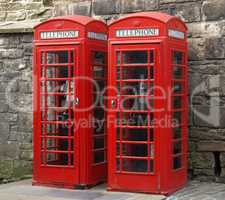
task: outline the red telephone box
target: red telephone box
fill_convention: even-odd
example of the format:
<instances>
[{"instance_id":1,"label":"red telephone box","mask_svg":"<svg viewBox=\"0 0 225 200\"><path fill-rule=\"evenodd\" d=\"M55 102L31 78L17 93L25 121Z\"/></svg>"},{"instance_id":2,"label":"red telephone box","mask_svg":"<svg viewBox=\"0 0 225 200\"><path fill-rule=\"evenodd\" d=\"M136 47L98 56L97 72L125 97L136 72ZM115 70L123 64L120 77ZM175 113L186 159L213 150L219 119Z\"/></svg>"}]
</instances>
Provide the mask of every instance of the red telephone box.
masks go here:
<instances>
[{"instance_id":1,"label":"red telephone box","mask_svg":"<svg viewBox=\"0 0 225 200\"><path fill-rule=\"evenodd\" d=\"M110 88L108 92L109 97L108 128L108 189L113 190L142 192L168 194L184 186L187 181L187 121L188 115L187 84L187 29L185 25L179 18L161 13L151 12L131 14L115 21L109 25L109 71L108 75Z\"/></svg>"},{"instance_id":2,"label":"red telephone box","mask_svg":"<svg viewBox=\"0 0 225 200\"><path fill-rule=\"evenodd\" d=\"M102 91L106 83L107 49L107 27L103 22L84 16L68 16L48 20L35 27L34 40L34 147L34 170L33 183L39 185L45 185L72 188L85 188L96 184L105 180L107 171L106 162L106 138L104 104L99 98L103 96ZM103 123L96 123L99 121Z\"/></svg>"}]
</instances>

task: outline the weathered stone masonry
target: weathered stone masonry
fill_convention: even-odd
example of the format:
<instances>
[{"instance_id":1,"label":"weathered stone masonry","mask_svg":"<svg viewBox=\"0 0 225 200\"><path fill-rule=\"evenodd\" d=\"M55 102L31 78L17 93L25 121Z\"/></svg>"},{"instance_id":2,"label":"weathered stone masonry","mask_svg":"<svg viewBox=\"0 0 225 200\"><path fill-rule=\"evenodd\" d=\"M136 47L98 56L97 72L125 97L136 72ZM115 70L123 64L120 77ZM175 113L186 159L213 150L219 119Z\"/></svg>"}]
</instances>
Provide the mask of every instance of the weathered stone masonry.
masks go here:
<instances>
[{"instance_id":1,"label":"weathered stone masonry","mask_svg":"<svg viewBox=\"0 0 225 200\"><path fill-rule=\"evenodd\" d=\"M32 152L31 150L32 146L32 114L31 116L32 104L31 80L32 74L32 34L23 34L20 33L16 34L1 34L0 37L0 181L4 179L8 179L12 177L17 178L29 174L31 170Z\"/></svg>"},{"instance_id":2,"label":"weathered stone masonry","mask_svg":"<svg viewBox=\"0 0 225 200\"><path fill-rule=\"evenodd\" d=\"M101 19L109 23L111 19L116 18L128 13L142 11L160 11L169 13L180 17L187 23L189 30L189 42L190 102L193 108L190 112L189 145L189 164L190 174L194 177L202 180L225 181L225 67L225 0L86 0L82 1L76 0L0 0L0 181L4 179L20 178L31 173L32 149L32 89L31 85L32 69L32 29L33 25L48 18L53 16L77 14L86 15ZM196 111L205 114L205 120L201 119ZM8 97L10 101L6 99L5 90L10 91Z\"/></svg>"}]
</instances>

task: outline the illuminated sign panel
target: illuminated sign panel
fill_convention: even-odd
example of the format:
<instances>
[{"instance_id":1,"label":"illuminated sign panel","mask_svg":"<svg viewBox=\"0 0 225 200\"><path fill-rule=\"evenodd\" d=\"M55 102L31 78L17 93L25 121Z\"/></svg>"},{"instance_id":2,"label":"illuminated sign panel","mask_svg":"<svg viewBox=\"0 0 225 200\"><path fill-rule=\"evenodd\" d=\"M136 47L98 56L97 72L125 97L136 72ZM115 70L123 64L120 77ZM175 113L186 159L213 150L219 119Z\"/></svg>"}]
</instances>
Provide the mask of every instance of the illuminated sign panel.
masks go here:
<instances>
[{"instance_id":1,"label":"illuminated sign panel","mask_svg":"<svg viewBox=\"0 0 225 200\"><path fill-rule=\"evenodd\" d=\"M155 36L159 36L159 29L155 28L148 28L144 29L125 29L117 30L116 33L116 37L138 37Z\"/></svg>"},{"instance_id":2,"label":"illuminated sign panel","mask_svg":"<svg viewBox=\"0 0 225 200\"><path fill-rule=\"evenodd\" d=\"M102 33L90 32L88 32L87 37L91 39L102 40L106 41L107 39L107 35Z\"/></svg>"},{"instance_id":3,"label":"illuminated sign panel","mask_svg":"<svg viewBox=\"0 0 225 200\"><path fill-rule=\"evenodd\" d=\"M179 39L184 39L185 38L185 34L182 32L176 30L170 29L168 31L168 36Z\"/></svg>"},{"instance_id":4,"label":"illuminated sign panel","mask_svg":"<svg viewBox=\"0 0 225 200\"><path fill-rule=\"evenodd\" d=\"M77 38L79 35L79 31L52 31L48 32L41 32L40 34L40 38L43 39L57 39L72 38Z\"/></svg>"}]
</instances>

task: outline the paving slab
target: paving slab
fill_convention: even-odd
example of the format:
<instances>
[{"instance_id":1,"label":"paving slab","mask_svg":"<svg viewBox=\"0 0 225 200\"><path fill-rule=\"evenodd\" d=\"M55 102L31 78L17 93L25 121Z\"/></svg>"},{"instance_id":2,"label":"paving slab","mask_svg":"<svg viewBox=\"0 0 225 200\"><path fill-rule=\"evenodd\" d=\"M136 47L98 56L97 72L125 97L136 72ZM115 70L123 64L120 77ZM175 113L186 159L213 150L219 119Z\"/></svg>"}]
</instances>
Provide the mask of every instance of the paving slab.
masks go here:
<instances>
[{"instance_id":1,"label":"paving slab","mask_svg":"<svg viewBox=\"0 0 225 200\"><path fill-rule=\"evenodd\" d=\"M36 186L31 186L31 180L27 180L23 181L0 185L0 200L225 200L225 184L190 181L185 188L179 191L168 197L160 195L155 195L135 193L119 192L109 192L105 190L105 185L100 185L88 190L73 190L53 188L48 187Z\"/></svg>"},{"instance_id":2,"label":"paving slab","mask_svg":"<svg viewBox=\"0 0 225 200\"><path fill-rule=\"evenodd\" d=\"M167 198L167 200L225 200L225 184L218 183L202 182L196 181L192 181L188 183L188 184L185 188L181 190Z\"/></svg>"},{"instance_id":3,"label":"paving slab","mask_svg":"<svg viewBox=\"0 0 225 200\"><path fill-rule=\"evenodd\" d=\"M117 192L109 192L105 190L105 186L101 185L88 190L73 190L53 188L48 187L36 186L31 186L31 180L24 180L26 181L21 181L13 183L8 184L0 185L0 200L73 200L129 200L161 200L165 199L165 196L159 195L141 194L137 193Z\"/></svg>"}]
</instances>

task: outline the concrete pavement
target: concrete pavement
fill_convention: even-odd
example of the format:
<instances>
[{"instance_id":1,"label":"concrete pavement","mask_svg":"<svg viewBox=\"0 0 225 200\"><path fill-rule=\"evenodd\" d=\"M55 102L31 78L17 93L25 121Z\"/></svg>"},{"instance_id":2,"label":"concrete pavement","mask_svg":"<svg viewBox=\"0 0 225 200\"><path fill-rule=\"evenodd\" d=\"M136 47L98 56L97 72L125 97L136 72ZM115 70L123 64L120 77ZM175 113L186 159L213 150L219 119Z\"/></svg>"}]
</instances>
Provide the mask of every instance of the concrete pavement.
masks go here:
<instances>
[{"instance_id":1,"label":"concrete pavement","mask_svg":"<svg viewBox=\"0 0 225 200\"><path fill-rule=\"evenodd\" d=\"M209 183L194 181L189 182L187 186L183 189L167 198L161 195L154 195L133 193L117 192L107 192L104 185L97 186L89 190L74 190L51 188L47 187L33 186L31 184L31 179L23 181L1 185L0 186L0 200L225 200L225 185L216 183Z\"/></svg>"},{"instance_id":2,"label":"concrete pavement","mask_svg":"<svg viewBox=\"0 0 225 200\"><path fill-rule=\"evenodd\" d=\"M166 197L159 195L154 195L140 194L132 193L112 192L107 192L104 185L97 186L89 190L75 190L61 189L45 187L35 186L31 186L31 180L22 181L3 185L0 185L0 200L161 200Z\"/></svg>"}]
</instances>

